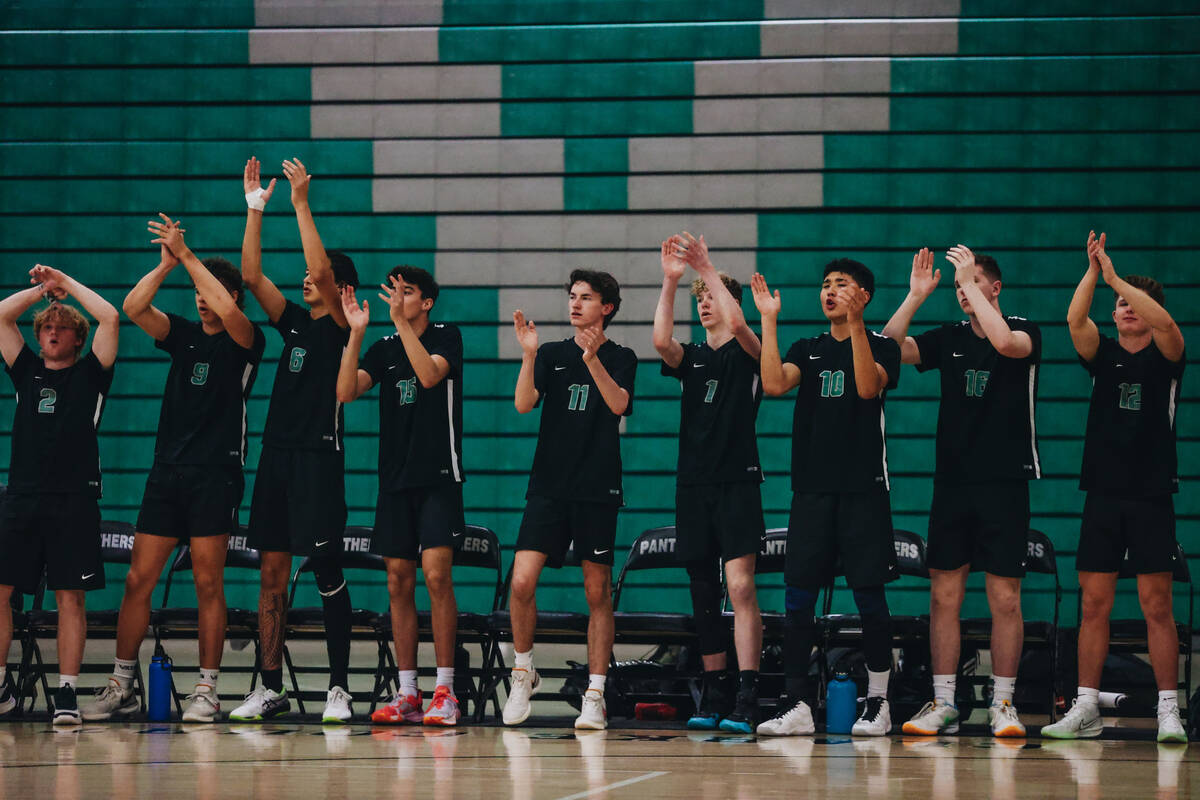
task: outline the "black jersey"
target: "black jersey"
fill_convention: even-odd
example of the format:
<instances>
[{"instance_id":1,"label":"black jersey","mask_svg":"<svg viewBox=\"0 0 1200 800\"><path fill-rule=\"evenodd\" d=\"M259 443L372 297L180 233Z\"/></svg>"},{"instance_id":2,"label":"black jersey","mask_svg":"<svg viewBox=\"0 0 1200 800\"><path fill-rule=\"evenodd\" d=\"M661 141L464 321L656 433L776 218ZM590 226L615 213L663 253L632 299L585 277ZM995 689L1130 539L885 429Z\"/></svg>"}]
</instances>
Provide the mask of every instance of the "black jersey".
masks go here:
<instances>
[{"instance_id":1,"label":"black jersey","mask_svg":"<svg viewBox=\"0 0 1200 800\"><path fill-rule=\"evenodd\" d=\"M1025 331L1033 341L1030 355L1019 359L1001 356L986 337L976 336L968 320L938 327L914 337L920 353L919 372L940 368L940 401L936 437L935 482L948 485L1041 478L1035 426L1035 406L1041 351L1041 336L1039 326L1021 317L1004 317L1011 331Z\"/></svg>"},{"instance_id":2,"label":"black jersey","mask_svg":"<svg viewBox=\"0 0 1200 800\"><path fill-rule=\"evenodd\" d=\"M336 385L342 354L348 340L348 330L340 327L329 314L314 320L307 310L288 300L279 319L271 324L283 337L283 346L275 376L263 437L264 445L296 449L343 450L343 408L336 396Z\"/></svg>"},{"instance_id":3,"label":"black jersey","mask_svg":"<svg viewBox=\"0 0 1200 800\"><path fill-rule=\"evenodd\" d=\"M265 346L265 336L256 324L250 349L241 347L225 330L211 335L204 332L201 323L167 313L170 326L167 336L154 345L172 356L159 421L155 449L155 461L168 464L213 465L244 465L247 447L246 405Z\"/></svg>"},{"instance_id":4,"label":"black jersey","mask_svg":"<svg viewBox=\"0 0 1200 800\"><path fill-rule=\"evenodd\" d=\"M761 482L762 478L755 432L755 422L762 395L759 364L734 337L715 351L706 343L683 344L683 357L678 367L672 368L664 362L661 369L663 375L679 379L682 385L681 418L677 479L678 485Z\"/></svg>"},{"instance_id":5,"label":"black jersey","mask_svg":"<svg viewBox=\"0 0 1200 800\"><path fill-rule=\"evenodd\" d=\"M851 338L839 341L828 333L794 343L783 360L800 368L801 376L794 411L792 441L792 489L801 492L863 492L888 490L890 486L887 467L884 414L884 394L899 383L900 347L891 339L873 331L866 331L874 361L885 369L889 382L880 396L864 400L857 395Z\"/></svg>"},{"instance_id":6,"label":"black jersey","mask_svg":"<svg viewBox=\"0 0 1200 800\"><path fill-rule=\"evenodd\" d=\"M438 354L449 363L448 375L433 388L425 389L416 376L399 335L395 334L375 342L361 359L360 366L380 387L379 457L378 462L380 490L391 491L464 481L461 457L463 344L460 330L455 325L430 323L419 339L431 357Z\"/></svg>"},{"instance_id":7,"label":"black jersey","mask_svg":"<svg viewBox=\"0 0 1200 800\"><path fill-rule=\"evenodd\" d=\"M1096 489L1133 496L1150 496L1170 494L1178 491L1175 415L1178 404L1185 357L1176 362L1168 360L1153 341L1137 353L1128 352L1114 339L1101 335L1097 353L1091 362L1079 359L1094 379L1089 407L1080 484L1084 490Z\"/></svg>"},{"instance_id":8,"label":"black jersey","mask_svg":"<svg viewBox=\"0 0 1200 800\"><path fill-rule=\"evenodd\" d=\"M51 369L27 346L23 346L14 363L6 369L15 386L17 400L11 433L11 455L8 480L10 492L33 493L83 493L100 497L101 483L97 430L113 376L112 368L105 369L91 351L68 368Z\"/></svg>"},{"instance_id":9,"label":"black jersey","mask_svg":"<svg viewBox=\"0 0 1200 800\"><path fill-rule=\"evenodd\" d=\"M534 367L534 383L539 395L538 404L542 409L537 443L527 496L540 495L556 499L617 504L623 503L619 432L620 418L609 409L582 359L582 350L572 338L539 346ZM608 340L598 349L597 356L615 382L629 393L629 403L624 414L632 414L637 360L633 351Z\"/></svg>"}]
</instances>

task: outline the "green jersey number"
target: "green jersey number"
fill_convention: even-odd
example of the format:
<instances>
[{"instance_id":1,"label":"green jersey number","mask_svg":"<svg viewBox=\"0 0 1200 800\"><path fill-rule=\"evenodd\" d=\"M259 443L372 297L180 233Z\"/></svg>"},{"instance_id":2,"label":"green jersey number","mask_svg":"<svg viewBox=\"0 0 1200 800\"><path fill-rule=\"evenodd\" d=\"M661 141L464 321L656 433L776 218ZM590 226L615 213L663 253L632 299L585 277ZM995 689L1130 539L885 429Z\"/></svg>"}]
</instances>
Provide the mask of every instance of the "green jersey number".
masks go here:
<instances>
[{"instance_id":1,"label":"green jersey number","mask_svg":"<svg viewBox=\"0 0 1200 800\"><path fill-rule=\"evenodd\" d=\"M821 380L821 388L820 392L821 396L826 398L843 396L845 379L844 371L840 370L833 371L825 370L819 373Z\"/></svg>"},{"instance_id":2,"label":"green jersey number","mask_svg":"<svg viewBox=\"0 0 1200 800\"><path fill-rule=\"evenodd\" d=\"M716 379L711 379L706 381L707 391L704 401L707 404L711 404L713 401L718 387L719 381Z\"/></svg>"},{"instance_id":3,"label":"green jersey number","mask_svg":"<svg viewBox=\"0 0 1200 800\"><path fill-rule=\"evenodd\" d=\"M396 387L400 390L399 395L400 395L399 404L404 405L412 404L415 400L416 377L408 379L401 379L396 383Z\"/></svg>"},{"instance_id":4,"label":"green jersey number","mask_svg":"<svg viewBox=\"0 0 1200 800\"><path fill-rule=\"evenodd\" d=\"M984 396L988 380L990 376L990 371L984 370L965 370L965 388L966 396L979 398Z\"/></svg>"},{"instance_id":5,"label":"green jersey number","mask_svg":"<svg viewBox=\"0 0 1200 800\"><path fill-rule=\"evenodd\" d=\"M570 394L568 406L569 411L584 411L587 405L589 389L589 385L573 384L568 387Z\"/></svg>"},{"instance_id":6,"label":"green jersey number","mask_svg":"<svg viewBox=\"0 0 1200 800\"><path fill-rule=\"evenodd\" d=\"M41 399L37 409L39 414L51 414L55 413L55 404L57 399L56 390L49 388L43 388L40 392Z\"/></svg>"},{"instance_id":7,"label":"green jersey number","mask_svg":"<svg viewBox=\"0 0 1200 800\"><path fill-rule=\"evenodd\" d=\"M304 361L307 353L305 349L300 347L294 347L291 352L289 363L289 370L294 373L298 373L302 370Z\"/></svg>"},{"instance_id":8,"label":"green jersey number","mask_svg":"<svg viewBox=\"0 0 1200 800\"><path fill-rule=\"evenodd\" d=\"M1141 399L1142 385L1139 383L1120 383L1119 388L1120 392L1119 407L1125 410L1139 411L1141 407Z\"/></svg>"},{"instance_id":9,"label":"green jersey number","mask_svg":"<svg viewBox=\"0 0 1200 800\"><path fill-rule=\"evenodd\" d=\"M191 384L197 386L202 386L206 384L210 369L210 364L206 362L195 362L192 375L190 379Z\"/></svg>"}]
</instances>

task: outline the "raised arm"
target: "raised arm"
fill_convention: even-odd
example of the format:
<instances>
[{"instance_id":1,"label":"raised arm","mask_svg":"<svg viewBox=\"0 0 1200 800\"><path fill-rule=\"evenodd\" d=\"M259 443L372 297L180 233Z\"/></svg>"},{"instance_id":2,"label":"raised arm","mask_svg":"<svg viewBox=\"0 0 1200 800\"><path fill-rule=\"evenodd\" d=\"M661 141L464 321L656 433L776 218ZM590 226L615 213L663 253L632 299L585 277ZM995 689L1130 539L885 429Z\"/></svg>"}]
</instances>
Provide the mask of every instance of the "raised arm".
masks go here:
<instances>
[{"instance_id":1,"label":"raised arm","mask_svg":"<svg viewBox=\"0 0 1200 800\"><path fill-rule=\"evenodd\" d=\"M356 300L354 286L345 286L341 296L343 311L349 325L349 338L341 359L336 388L338 402L347 403L354 401L373 386L373 381L369 373L359 367L361 348L369 320L368 302L364 300L360 308Z\"/></svg>"},{"instance_id":2,"label":"raised arm","mask_svg":"<svg viewBox=\"0 0 1200 800\"><path fill-rule=\"evenodd\" d=\"M328 308L333 319L341 327L347 327L331 263L320 237L308 201L308 192L311 176L299 159L283 161L284 172L291 186L291 199L296 215L306 264L310 279Z\"/></svg>"},{"instance_id":3,"label":"raised arm","mask_svg":"<svg viewBox=\"0 0 1200 800\"><path fill-rule=\"evenodd\" d=\"M583 345L582 359L606 404L614 415L620 416L624 414L630 401L630 393L615 381L597 355L598 349L606 340L601 327L581 329L578 335Z\"/></svg>"},{"instance_id":4,"label":"raised arm","mask_svg":"<svg viewBox=\"0 0 1200 800\"><path fill-rule=\"evenodd\" d=\"M97 293L59 270L43 265L37 265L30 271L31 281L41 285L43 290L53 295L60 289L75 299L97 322L97 327L91 343L91 351L105 370L114 364L118 350L119 314L111 304Z\"/></svg>"},{"instance_id":5,"label":"raised arm","mask_svg":"<svg viewBox=\"0 0 1200 800\"><path fill-rule=\"evenodd\" d=\"M683 240L675 245L683 244L682 256L686 261L700 276L714 301L717 311L729 326L731 331L745 352L757 361L760 357L762 346L758 337L746 322L741 306L724 284L710 258L709 250L702 234L697 240L686 231L682 234Z\"/></svg>"},{"instance_id":6,"label":"raised arm","mask_svg":"<svg viewBox=\"0 0 1200 800\"><path fill-rule=\"evenodd\" d=\"M390 284L380 284L383 291L379 296L389 305L390 317L397 331L416 376L423 388L429 389L434 387L446 378L450 370L450 364L444 356L437 354L431 356L403 312L403 302L405 294L410 294L417 289L405 283L396 276L391 276Z\"/></svg>"},{"instance_id":7,"label":"raised arm","mask_svg":"<svg viewBox=\"0 0 1200 800\"><path fill-rule=\"evenodd\" d=\"M247 202L247 218L242 247L241 265L243 281L259 303L272 323L278 321L286 307L286 300L274 283L264 275L262 269L261 246L263 211L273 192L276 182L274 178L265 190L261 185L259 161L252 156L247 162L244 169L244 186Z\"/></svg>"},{"instance_id":8,"label":"raised arm","mask_svg":"<svg viewBox=\"0 0 1200 800\"><path fill-rule=\"evenodd\" d=\"M1099 330L1089 315L1095 291L1101 272L1100 265L1095 253L1096 248L1103 248L1104 233L1097 239L1095 232L1090 231L1087 243L1087 250L1089 265L1074 293L1068 310L1067 321L1073 345L1079 355L1086 361L1091 361L1095 358L1099 345Z\"/></svg>"},{"instance_id":9,"label":"raised arm","mask_svg":"<svg viewBox=\"0 0 1200 800\"><path fill-rule=\"evenodd\" d=\"M202 299L220 318L225 329L233 340L244 349L250 349L254 342L254 330L253 326L228 290L191 250L185 242L183 230L165 214L159 213L163 222L148 221L148 231L157 236L152 242L168 249L179 262L183 264Z\"/></svg>"},{"instance_id":10,"label":"raised arm","mask_svg":"<svg viewBox=\"0 0 1200 800\"><path fill-rule=\"evenodd\" d=\"M914 338L906 334L917 310L933 292L936 288L941 276L940 269L933 270L933 252L928 248L923 248L914 255L910 280L910 292L884 328L882 333L900 344L902 364L919 364L921 360L919 348Z\"/></svg>"},{"instance_id":11,"label":"raised arm","mask_svg":"<svg viewBox=\"0 0 1200 800\"><path fill-rule=\"evenodd\" d=\"M123 311L130 320L157 341L161 341L166 338L170 331L170 322L167 315L152 305L153 300L167 275L180 263L165 245L160 245L160 263L148 273L130 290L123 303Z\"/></svg>"},{"instance_id":12,"label":"raised arm","mask_svg":"<svg viewBox=\"0 0 1200 800\"><path fill-rule=\"evenodd\" d=\"M955 281L969 301L976 318L992 346L1002 355L1009 358L1026 358L1032 351L1033 345L1031 337L1025 331L1012 331L1001 313L989 302L975 282L975 276L979 269L972 251L964 245L957 245L948 252L946 257L955 267Z\"/></svg>"},{"instance_id":13,"label":"raised arm","mask_svg":"<svg viewBox=\"0 0 1200 800\"><path fill-rule=\"evenodd\" d=\"M40 284L16 292L0 301L0 352L6 364L11 367L26 343L17 323L19 318L43 297L45 290Z\"/></svg>"},{"instance_id":14,"label":"raised arm","mask_svg":"<svg viewBox=\"0 0 1200 800\"><path fill-rule=\"evenodd\" d=\"M514 403L518 413L525 414L534 409L539 397L539 393L535 385L534 372L538 343L538 336L534 322L526 319L521 310L516 310L513 315L516 337L522 349L522 361L515 388Z\"/></svg>"},{"instance_id":15,"label":"raised arm","mask_svg":"<svg viewBox=\"0 0 1200 800\"><path fill-rule=\"evenodd\" d=\"M770 396L782 395L799 385L801 377L801 371L796 365L782 362L777 337L777 319L781 309L781 298L778 289L772 295L763 275L756 273L751 278L752 295L762 320L762 343L760 359L760 372L764 393Z\"/></svg>"},{"instance_id":16,"label":"raised arm","mask_svg":"<svg viewBox=\"0 0 1200 800\"><path fill-rule=\"evenodd\" d=\"M1105 237L1103 233L1095 251L1104 281L1151 327L1153 340L1160 351L1170 361L1177 362L1182 358L1184 351L1184 340L1181 332L1170 314L1144 291L1128 283L1116 273L1111 260L1105 250Z\"/></svg>"},{"instance_id":17,"label":"raised arm","mask_svg":"<svg viewBox=\"0 0 1200 800\"><path fill-rule=\"evenodd\" d=\"M675 237L661 243L661 263L663 274L663 283L654 318L653 343L662 360L672 368L678 367L684 355L683 347L673 336L675 297L679 282L686 270L686 264L675 255L672 243Z\"/></svg>"},{"instance_id":18,"label":"raised arm","mask_svg":"<svg viewBox=\"0 0 1200 800\"><path fill-rule=\"evenodd\" d=\"M869 298L864 290L856 286L845 286L838 289L835 302L843 306L851 332L851 344L856 390L860 399L871 399L879 396L887 385L888 377L885 370L875 359L863 319L863 312Z\"/></svg>"}]
</instances>

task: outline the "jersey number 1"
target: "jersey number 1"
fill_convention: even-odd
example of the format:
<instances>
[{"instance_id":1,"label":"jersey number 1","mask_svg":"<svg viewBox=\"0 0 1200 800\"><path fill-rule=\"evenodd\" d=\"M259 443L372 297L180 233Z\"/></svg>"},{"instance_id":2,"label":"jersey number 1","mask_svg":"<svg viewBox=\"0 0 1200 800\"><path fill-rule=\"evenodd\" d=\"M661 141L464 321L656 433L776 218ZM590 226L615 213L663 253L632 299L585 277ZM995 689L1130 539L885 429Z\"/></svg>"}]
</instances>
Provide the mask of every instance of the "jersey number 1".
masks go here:
<instances>
[{"instance_id":1,"label":"jersey number 1","mask_svg":"<svg viewBox=\"0 0 1200 800\"><path fill-rule=\"evenodd\" d=\"M583 411L586 409L590 385L573 384L568 387L570 394L568 406L569 411Z\"/></svg>"}]
</instances>

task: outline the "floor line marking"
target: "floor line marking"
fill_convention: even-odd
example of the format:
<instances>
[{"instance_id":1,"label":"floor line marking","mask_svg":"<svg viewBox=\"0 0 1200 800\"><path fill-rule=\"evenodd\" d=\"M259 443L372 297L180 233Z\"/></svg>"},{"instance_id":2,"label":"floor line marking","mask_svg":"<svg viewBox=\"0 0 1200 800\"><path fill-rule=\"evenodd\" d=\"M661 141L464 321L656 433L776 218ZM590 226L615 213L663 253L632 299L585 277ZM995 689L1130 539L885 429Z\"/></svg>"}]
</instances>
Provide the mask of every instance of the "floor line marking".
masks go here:
<instances>
[{"instance_id":1,"label":"floor line marking","mask_svg":"<svg viewBox=\"0 0 1200 800\"><path fill-rule=\"evenodd\" d=\"M669 772L663 771L655 771L614 783L558 798L556 800L579 800L612 790L669 774Z\"/></svg>"}]
</instances>

